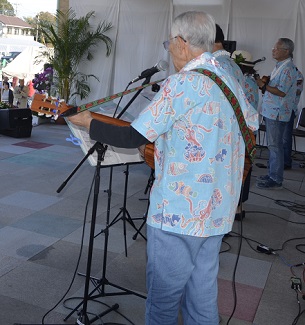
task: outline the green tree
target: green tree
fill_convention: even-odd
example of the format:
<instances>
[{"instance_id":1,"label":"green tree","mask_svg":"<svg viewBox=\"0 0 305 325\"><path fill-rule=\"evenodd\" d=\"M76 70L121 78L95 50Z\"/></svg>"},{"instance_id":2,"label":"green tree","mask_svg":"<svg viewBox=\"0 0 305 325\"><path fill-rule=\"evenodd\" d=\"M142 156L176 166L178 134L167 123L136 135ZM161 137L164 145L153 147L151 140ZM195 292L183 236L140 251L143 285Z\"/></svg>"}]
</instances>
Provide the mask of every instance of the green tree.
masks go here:
<instances>
[{"instance_id":1,"label":"green tree","mask_svg":"<svg viewBox=\"0 0 305 325\"><path fill-rule=\"evenodd\" d=\"M46 41L44 35L41 31L41 26L43 25L52 24L50 25L55 25L56 21L56 16L48 12L40 12L34 17L23 17L24 21L26 21L33 28L31 33L34 37L35 35L35 40L47 46Z\"/></svg>"},{"instance_id":2,"label":"green tree","mask_svg":"<svg viewBox=\"0 0 305 325\"><path fill-rule=\"evenodd\" d=\"M11 16L15 16L14 8L13 7L11 3L6 0L0 0L0 14Z\"/></svg>"},{"instance_id":3,"label":"green tree","mask_svg":"<svg viewBox=\"0 0 305 325\"><path fill-rule=\"evenodd\" d=\"M104 33L112 28L112 23L100 22L94 31L92 29L89 22L90 18L94 15L94 11L88 12L85 16L78 18L73 10L69 9L66 13L57 9L56 18L56 26L51 23L41 24L41 31L45 38L47 43L51 44L54 49L54 55L47 53L48 58L54 69L54 83L60 97L68 102L78 96L82 99L87 97L90 91L88 80L91 76L98 80L97 76L91 75L87 75L79 71L80 64L93 59L92 49L102 41L106 46L106 55L110 56L112 45L112 40Z\"/></svg>"}]
</instances>

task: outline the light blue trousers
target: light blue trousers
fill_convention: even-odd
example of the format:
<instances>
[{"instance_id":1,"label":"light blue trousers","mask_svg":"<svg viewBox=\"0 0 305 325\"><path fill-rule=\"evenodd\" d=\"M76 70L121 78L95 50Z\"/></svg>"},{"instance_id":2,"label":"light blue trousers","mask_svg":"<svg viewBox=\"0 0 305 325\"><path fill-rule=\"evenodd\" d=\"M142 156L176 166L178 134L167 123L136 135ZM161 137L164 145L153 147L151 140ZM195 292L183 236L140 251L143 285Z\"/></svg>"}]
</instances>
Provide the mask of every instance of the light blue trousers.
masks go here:
<instances>
[{"instance_id":1,"label":"light blue trousers","mask_svg":"<svg viewBox=\"0 0 305 325\"><path fill-rule=\"evenodd\" d=\"M217 325L219 322L217 299L218 290L217 283L217 279L219 264L219 253L223 235L204 238L200 238L192 236L180 235L160 230L147 225L147 252L148 256L147 267L147 285L148 295L146 303L146 325L177 325L179 310L181 308L183 317L184 325Z\"/></svg>"},{"instance_id":2,"label":"light blue trousers","mask_svg":"<svg viewBox=\"0 0 305 325\"><path fill-rule=\"evenodd\" d=\"M278 183L283 183L284 165L284 157L283 136L284 132L287 122L282 122L282 121L265 118L266 128L267 144L269 151L269 177Z\"/></svg>"}]
</instances>

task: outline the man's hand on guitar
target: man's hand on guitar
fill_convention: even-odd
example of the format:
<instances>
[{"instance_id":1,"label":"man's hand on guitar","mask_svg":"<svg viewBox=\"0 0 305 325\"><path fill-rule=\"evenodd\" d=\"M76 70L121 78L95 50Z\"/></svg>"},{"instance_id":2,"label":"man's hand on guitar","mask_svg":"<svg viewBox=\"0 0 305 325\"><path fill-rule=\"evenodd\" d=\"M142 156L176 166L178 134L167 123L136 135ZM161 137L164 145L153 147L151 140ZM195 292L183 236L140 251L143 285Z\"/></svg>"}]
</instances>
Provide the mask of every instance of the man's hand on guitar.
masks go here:
<instances>
[{"instance_id":1,"label":"man's hand on guitar","mask_svg":"<svg viewBox=\"0 0 305 325\"><path fill-rule=\"evenodd\" d=\"M90 125L93 118L92 117L90 112L88 111L84 111L82 112L72 116L66 118L70 121L70 122L78 126L84 127L88 129L88 130L90 129Z\"/></svg>"}]
</instances>

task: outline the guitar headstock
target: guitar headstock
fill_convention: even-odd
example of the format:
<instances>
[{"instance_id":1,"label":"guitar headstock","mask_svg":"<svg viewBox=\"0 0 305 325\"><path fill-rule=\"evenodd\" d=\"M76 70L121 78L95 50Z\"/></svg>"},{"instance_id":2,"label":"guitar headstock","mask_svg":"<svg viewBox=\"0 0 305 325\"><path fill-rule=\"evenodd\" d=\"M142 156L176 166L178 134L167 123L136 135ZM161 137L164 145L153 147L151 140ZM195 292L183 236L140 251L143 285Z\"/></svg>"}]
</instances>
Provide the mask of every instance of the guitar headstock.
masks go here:
<instances>
[{"instance_id":1,"label":"guitar headstock","mask_svg":"<svg viewBox=\"0 0 305 325\"><path fill-rule=\"evenodd\" d=\"M31 105L31 110L37 112L39 116L40 115L44 115L57 117L69 109L73 107L66 104L65 101L50 97L49 98L47 94L35 94Z\"/></svg>"}]
</instances>

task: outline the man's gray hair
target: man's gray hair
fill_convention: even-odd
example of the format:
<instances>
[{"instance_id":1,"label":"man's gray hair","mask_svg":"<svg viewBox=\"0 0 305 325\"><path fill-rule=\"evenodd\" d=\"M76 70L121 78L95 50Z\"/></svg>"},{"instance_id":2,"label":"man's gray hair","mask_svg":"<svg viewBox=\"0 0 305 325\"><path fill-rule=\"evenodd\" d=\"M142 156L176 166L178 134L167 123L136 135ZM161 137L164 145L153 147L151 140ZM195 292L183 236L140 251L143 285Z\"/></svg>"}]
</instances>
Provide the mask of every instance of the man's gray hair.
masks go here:
<instances>
[{"instance_id":1,"label":"man's gray hair","mask_svg":"<svg viewBox=\"0 0 305 325\"><path fill-rule=\"evenodd\" d=\"M213 17L205 12L201 11L189 11L179 15L174 19L171 30L171 37L181 36L184 40L188 41L191 48L200 49L205 51L212 52L215 39L215 21Z\"/></svg>"},{"instance_id":2,"label":"man's gray hair","mask_svg":"<svg viewBox=\"0 0 305 325\"><path fill-rule=\"evenodd\" d=\"M287 38L279 38L279 42L283 45L283 47L289 51L289 56L292 57L293 57L294 45L294 43L291 39Z\"/></svg>"}]
</instances>

